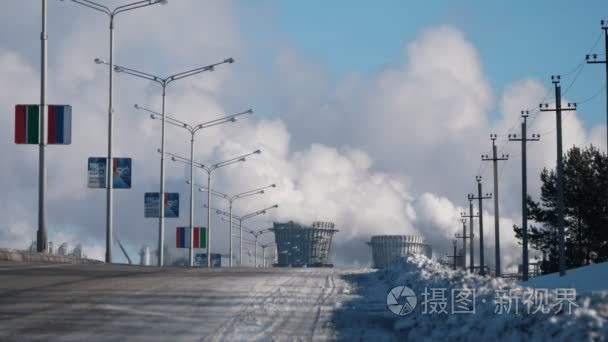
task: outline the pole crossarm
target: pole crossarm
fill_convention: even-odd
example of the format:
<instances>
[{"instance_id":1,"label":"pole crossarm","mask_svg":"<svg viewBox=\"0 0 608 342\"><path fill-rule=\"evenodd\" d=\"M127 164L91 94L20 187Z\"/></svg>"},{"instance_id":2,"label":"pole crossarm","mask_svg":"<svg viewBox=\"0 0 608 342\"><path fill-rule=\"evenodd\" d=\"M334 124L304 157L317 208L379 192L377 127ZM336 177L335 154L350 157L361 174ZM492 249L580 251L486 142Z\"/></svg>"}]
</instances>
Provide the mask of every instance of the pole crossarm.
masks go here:
<instances>
[{"instance_id":1,"label":"pole crossarm","mask_svg":"<svg viewBox=\"0 0 608 342\"><path fill-rule=\"evenodd\" d=\"M261 153L260 149L255 151L238 157L237 157L221 162L208 166L199 162L191 161L187 158L170 152L165 152L165 154L171 156L171 160L174 161L183 163L187 165L193 165L196 167L203 169L209 173L213 171L218 168L233 164L239 162L244 162L248 156ZM156 152L161 153L160 148Z\"/></svg>"},{"instance_id":2,"label":"pole crossarm","mask_svg":"<svg viewBox=\"0 0 608 342\"><path fill-rule=\"evenodd\" d=\"M466 231L463 231L463 234L455 233L455 238L460 239L470 239L470 235L469 237L466 233ZM467 221L467 220L463 218L459 221L464 225L466 225ZM463 214L462 212L461 215Z\"/></svg>"},{"instance_id":3,"label":"pole crossarm","mask_svg":"<svg viewBox=\"0 0 608 342\"><path fill-rule=\"evenodd\" d=\"M202 129L210 127L229 122L235 122L237 119L237 117L248 114L253 114L253 109L248 109L248 110L231 115L216 119L206 122L200 124L194 125L189 124L165 114L166 122L175 126L186 129L193 135L198 131ZM135 103L134 108L144 111L150 114L151 119L158 119L162 120L163 114L141 106Z\"/></svg>"},{"instance_id":4,"label":"pole crossarm","mask_svg":"<svg viewBox=\"0 0 608 342\"><path fill-rule=\"evenodd\" d=\"M75 3L104 13L110 17L113 17L120 13L140 8L158 4L166 4L169 2L166 0L147 0L139 1L128 4L122 5L112 9L106 6L95 2L90 0L69 0Z\"/></svg>"},{"instance_id":5,"label":"pole crossarm","mask_svg":"<svg viewBox=\"0 0 608 342\"><path fill-rule=\"evenodd\" d=\"M228 58L223 61L205 66L196 68L191 70L179 73L165 77L162 77L145 72L130 68L122 66L114 65L114 71L118 73L123 73L131 75L140 78L155 82L165 87L169 84L174 81L208 71L214 71L215 67L224 64L229 64L234 63L234 58ZM98 59L97 58L96 62L102 64L108 64L103 61Z\"/></svg>"},{"instance_id":6,"label":"pole crossarm","mask_svg":"<svg viewBox=\"0 0 608 342\"><path fill-rule=\"evenodd\" d=\"M211 194L220 197L224 198L229 201L234 201L234 200L251 196L260 194L264 194L266 189L276 187L276 184L272 184L267 186L243 192L232 196L213 189L211 189ZM200 185L194 184L199 187L199 191L203 192L207 192L207 187Z\"/></svg>"},{"instance_id":7,"label":"pole crossarm","mask_svg":"<svg viewBox=\"0 0 608 342\"><path fill-rule=\"evenodd\" d=\"M501 157L499 157L494 153L491 158L490 156L486 154L482 154L481 157L482 161L503 161L508 160L508 154L504 154L503 153ZM490 140L491 138L493 148L496 146L495 143L497 136L496 134L490 134Z\"/></svg>"},{"instance_id":8,"label":"pole crossarm","mask_svg":"<svg viewBox=\"0 0 608 342\"><path fill-rule=\"evenodd\" d=\"M232 217L240 221L243 221L248 219L262 214L266 214L267 211L274 208L278 208L278 204L269 207L243 216L238 216L233 214ZM210 209L215 211L217 213L216 214L228 217L231 215L227 212L216 208L211 207ZM205 204L203 207L208 208Z\"/></svg>"},{"instance_id":9,"label":"pole crossarm","mask_svg":"<svg viewBox=\"0 0 608 342\"><path fill-rule=\"evenodd\" d=\"M264 234L272 232L273 228L274 227L270 227L268 228L267 228L255 231L250 232L253 236L257 238L258 237Z\"/></svg>"},{"instance_id":10,"label":"pole crossarm","mask_svg":"<svg viewBox=\"0 0 608 342\"><path fill-rule=\"evenodd\" d=\"M532 134L531 137L515 134L509 134L508 136L508 140L511 141L517 141L524 142L524 143L528 141L539 141L540 139L540 134ZM521 111L521 115L523 120L522 124L526 124L527 123L527 119L529 115L529 111L525 110L526 111Z\"/></svg>"},{"instance_id":11,"label":"pole crossarm","mask_svg":"<svg viewBox=\"0 0 608 342\"><path fill-rule=\"evenodd\" d=\"M471 194L469 194L469 199L473 200L486 199L490 199L492 198L492 194L490 193L486 193L485 195L480 197L481 196L475 196ZM480 216L479 212L476 216L475 214L474 217L480 217Z\"/></svg>"},{"instance_id":12,"label":"pole crossarm","mask_svg":"<svg viewBox=\"0 0 608 342\"><path fill-rule=\"evenodd\" d=\"M466 214L465 212L461 212L461 218L467 218L471 221L474 217L475 218L479 217L479 212L475 213L477 214L471 214L473 213ZM471 202L476 199L473 194L468 194L468 200Z\"/></svg>"}]
</instances>

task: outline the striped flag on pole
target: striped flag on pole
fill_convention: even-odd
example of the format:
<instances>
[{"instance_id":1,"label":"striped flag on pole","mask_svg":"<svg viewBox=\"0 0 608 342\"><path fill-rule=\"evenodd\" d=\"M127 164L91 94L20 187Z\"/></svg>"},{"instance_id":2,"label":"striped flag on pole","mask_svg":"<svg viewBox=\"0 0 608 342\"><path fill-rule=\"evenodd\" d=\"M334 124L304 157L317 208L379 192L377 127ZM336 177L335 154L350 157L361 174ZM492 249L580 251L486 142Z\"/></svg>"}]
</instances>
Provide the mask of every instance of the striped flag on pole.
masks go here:
<instances>
[{"instance_id":1,"label":"striped flag on pole","mask_svg":"<svg viewBox=\"0 0 608 342\"><path fill-rule=\"evenodd\" d=\"M15 144L39 144L41 140L40 123L40 105L15 105ZM70 105L48 105L47 116L47 121L46 142L49 144L71 144L71 115L72 111Z\"/></svg>"},{"instance_id":2,"label":"striped flag on pole","mask_svg":"<svg viewBox=\"0 0 608 342\"><path fill-rule=\"evenodd\" d=\"M48 132L47 144L71 144L71 106L67 105L48 105L48 118L47 122Z\"/></svg>"},{"instance_id":3,"label":"striped flag on pole","mask_svg":"<svg viewBox=\"0 0 608 342\"><path fill-rule=\"evenodd\" d=\"M40 105L15 105L15 144L40 144Z\"/></svg>"},{"instance_id":4,"label":"striped flag on pole","mask_svg":"<svg viewBox=\"0 0 608 342\"><path fill-rule=\"evenodd\" d=\"M186 244L187 240L186 235L187 237L186 227L177 227L176 230L176 248L187 248Z\"/></svg>"},{"instance_id":5,"label":"striped flag on pole","mask_svg":"<svg viewBox=\"0 0 608 342\"><path fill-rule=\"evenodd\" d=\"M202 227L195 227L194 230L194 235L193 248L206 248L206 228Z\"/></svg>"},{"instance_id":6,"label":"striped flag on pole","mask_svg":"<svg viewBox=\"0 0 608 342\"><path fill-rule=\"evenodd\" d=\"M190 231L189 227L176 227L176 248L189 248L190 236L189 231ZM193 248L206 248L206 228L202 227L194 227L193 232L194 237L193 244Z\"/></svg>"}]
</instances>

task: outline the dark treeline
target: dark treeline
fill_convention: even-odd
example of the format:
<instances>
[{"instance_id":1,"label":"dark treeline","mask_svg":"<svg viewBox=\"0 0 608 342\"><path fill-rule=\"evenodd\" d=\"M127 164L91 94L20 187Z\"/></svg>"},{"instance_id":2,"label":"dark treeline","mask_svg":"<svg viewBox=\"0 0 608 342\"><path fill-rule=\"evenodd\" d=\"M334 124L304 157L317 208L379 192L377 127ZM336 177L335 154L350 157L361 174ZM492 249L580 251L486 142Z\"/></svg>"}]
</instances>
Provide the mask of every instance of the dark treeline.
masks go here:
<instances>
[{"instance_id":1,"label":"dark treeline","mask_svg":"<svg viewBox=\"0 0 608 342\"><path fill-rule=\"evenodd\" d=\"M608 260L608 156L591 146L584 149L574 147L568 151L564 158L564 182L566 253L567 267L570 268ZM529 219L535 222L529 226L529 242L531 247L544 253L541 268L543 274L557 272L559 268L559 245L557 219L557 203L556 182L557 176L554 170L548 170L544 168L540 175L542 183L540 201L536 202L528 196L527 202L529 213ZM522 236L521 227L514 226L516 236L521 242Z\"/></svg>"}]
</instances>

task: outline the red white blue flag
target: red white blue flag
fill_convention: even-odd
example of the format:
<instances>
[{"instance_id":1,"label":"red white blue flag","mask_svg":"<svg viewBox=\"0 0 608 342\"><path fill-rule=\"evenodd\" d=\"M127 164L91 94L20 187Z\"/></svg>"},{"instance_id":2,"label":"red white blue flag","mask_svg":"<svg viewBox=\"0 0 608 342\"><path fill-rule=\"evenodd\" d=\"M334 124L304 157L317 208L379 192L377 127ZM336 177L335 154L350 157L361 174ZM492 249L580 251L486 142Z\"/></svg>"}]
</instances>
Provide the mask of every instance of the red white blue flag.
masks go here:
<instances>
[{"instance_id":1,"label":"red white blue flag","mask_svg":"<svg viewBox=\"0 0 608 342\"><path fill-rule=\"evenodd\" d=\"M176 230L176 248L187 248L186 244L188 239L187 238L187 234L186 227L177 227Z\"/></svg>"},{"instance_id":2,"label":"red white blue flag","mask_svg":"<svg viewBox=\"0 0 608 342\"><path fill-rule=\"evenodd\" d=\"M71 144L71 106L67 105L48 105L48 119L47 123L48 139L47 137L48 144Z\"/></svg>"}]
</instances>

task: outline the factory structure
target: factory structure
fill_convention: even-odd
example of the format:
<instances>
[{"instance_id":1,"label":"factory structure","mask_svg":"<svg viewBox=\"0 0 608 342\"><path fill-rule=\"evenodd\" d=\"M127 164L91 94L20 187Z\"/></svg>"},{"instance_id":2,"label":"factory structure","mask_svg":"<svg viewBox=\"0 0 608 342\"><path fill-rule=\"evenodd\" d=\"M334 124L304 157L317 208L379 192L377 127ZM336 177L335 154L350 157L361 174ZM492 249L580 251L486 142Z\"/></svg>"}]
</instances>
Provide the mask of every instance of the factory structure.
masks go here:
<instances>
[{"instance_id":1,"label":"factory structure","mask_svg":"<svg viewBox=\"0 0 608 342\"><path fill-rule=\"evenodd\" d=\"M410 235L380 235L378 236L372 236L371 241L366 243L371 247L373 266L375 268L385 268L391 263L396 260L404 257L410 254L420 254L430 258L432 257L432 246L426 243L423 237Z\"/></svg>"},{"instance_id":2,"label":"factory structure","mask_svg":"<svg viewBox=\"0 0 608 342\"><path fill-rule=\"evenodd\" d=\"M273 266L280 267L294 266L297 267L333 267L330 257L331 245L333 236L337 231L333 222L315 222L310 226L303 225L292 221L284 223L274 223L271 230L274 234L275 238L277 255L277 261Z\"/></svg>"},{"instance_id":3,"label":"factory structure","mask_svg":"<svg viewBox=\"0 0 608 342\"><path fill-rule=\"evenodd\" d=\"M75 247L72 250L70 245L66 242L62 243L56 251L54 251L53 242L47 242L47 246L46 253L49 254L53 254L63 256L70 256L78 258L85 258L87 257L84 252L84 249L81 243L77 243ZM37 253L37 241L33 240L27 250L32 253Z\"/></svg>"}]
</instances>

